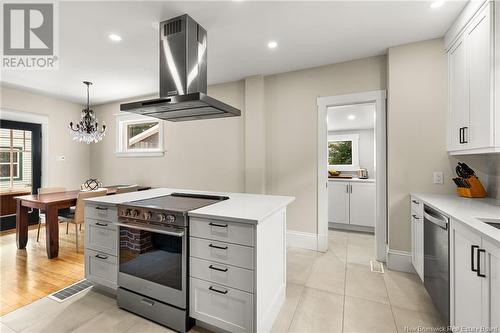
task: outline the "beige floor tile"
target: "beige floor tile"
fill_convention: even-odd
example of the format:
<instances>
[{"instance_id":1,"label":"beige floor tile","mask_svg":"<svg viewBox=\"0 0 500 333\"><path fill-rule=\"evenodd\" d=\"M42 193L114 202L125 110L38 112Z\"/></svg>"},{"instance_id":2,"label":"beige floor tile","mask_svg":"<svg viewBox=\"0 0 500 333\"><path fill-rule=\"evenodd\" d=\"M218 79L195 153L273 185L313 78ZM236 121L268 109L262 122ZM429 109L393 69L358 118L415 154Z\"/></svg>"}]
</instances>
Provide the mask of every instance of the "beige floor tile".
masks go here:
<instances>
[{"instance_id":1,"label":"beige floor tile","mask_svg":"<svg viewBox=\"0 0 500 333\"><path fill-rule=\"evenodd\" d=\"M436 331L432 329L443 327L446 327L446 325L442 320L439 315L430 313L419 312L405 309L393 306L392 309L395 319L398 331L398 332L402 333L410 331L418 332L419 331L429 331L427 332Z\"/></svg>"},{"instance_id":2,"label":"beige floor tile","mask_svg":"<svg viewBox=\"0 0 500 333\"><path fill-rule=\"evenodd\" d=\"M305 284L311 272L312 266L318 255L318 253L314 251L305 250L292 248L287 250L287 281L292 283L299 284Z\"/></svg>"},{"instance_id":3,"label":"beige floor tile","mask_svg":"<svg viewBox=\"0 0 500 333\"><path fill-rule=\"evenodd\" d=\"M290 283L287 284L286 297L285 302L281 309L279 314L272 327L271 332L287 332L290 326L299 301L301 295L304 289L304 286Z\"/></svg>"},{"instance_id":4,"label":"beige floor tile","mask_svg":"<svg viewBox=\"0 0 500 333\"><path fill-rule=\"evenodd\" d=\"M430 297L426 291L421 281L416 274L400 272L390 270L386 270L384 276L384 280L386 284L388 294L391 305L410 310L431 313L438 313Z\"/></svg>"},{"instance_id":5,"label":"beige floor tile","mask_svg":"<svg viewBox=\"0 0 500 333\"><path fill-rule=\"evenodd\" d=\"M338 294L343 295L345 288L345 263L338 258L333 256L324 256L317 259L312 266L311 272L306 282L306 287L314 288Z\"/></svg>"},{"instance_id":6,"label":"beige floor tile","mask_svg":"<svg viewBox=\"0 0 500 333\"><path fill-rule=\"evenodd\" d=\"M328 245L328 251L324 254L328 255L332 255L335 256L344 262L346 261L347 253L348 236L341 236L331 237L330 235Z\"/></svg>"},{"instance_id":7,"label":"beige floor tile","mask_svg":"<svg viewBox=\"0 0 500 333\"><path fill-rule=\"evenodd\" d=\"M6 325L2 323L0 323L0 333L15 333L15 331L11 329L11 328Z\"/></svg>"},{"instance_id":8,"label":"beige floor tile","mask_svg":"<svg viewBox=\"0 0 500 333\"><path fill-rule=\"evenodd\" d=\"M347 264L346 277L346 289L345 293L346 295L389 304L389 299L384 281L383 274L372 272L369 266L357 264Z\"/></svg>"},{"instance_id":9,"label":"beige floor tile","mask_svg":"<svg viewBox=\"0 0 500 333\"><path fill-rule=\"evenodd\" d=\"M98 327L100 332L113 332L120 333L125 331L138 322L138 317L128 312L117 307L114 307L99 314L72 331L72 333L94 333Z\"/></svg>"},{"instance_id":10,"label":"beige floor tile","mask_svg":"<svg viewBox=\"0 0 500 333\"><path fill-rule=\"evenodd\" d=\"M397 332L390 306L386 304L348 296L346 296L344 314L344 333L364 333L368 332L393 333Z\"/></svg>"},{"instance_id":11,"label":"beige floor tile","mask_svg":"<svg viewBox=\"0 0 500 333\"><path fill-rule=\"evenodd\" d=\"M138 317L138 321L127 330L122 332L127 333L174 333L175 331L169 329L163 326L157 324L148 320ZM202 332L204 331L200 331L192 330L189 332Z\"/></svg>"},{"instance_id":12,"label":"beige floor tile","mask_svg":"<svg viewBox=\"0 0 500 333\"><path fill-rule=\"evenodd\" d=\"M328 332L332 333L337 332L342 332L343 296L323 291L310 288L305 288L294 316L289 332Z\"/></svg>"},{"instance_id":13,"label":"beige floor tile","mask_svg":"<svg viewBox=\"0 0 500 333\"><path fill-rule=\"evenodd\" d=\"M365 265L369 265L369 261L375 259L375 245L373 235L368 234L356 233L350 233L349 237L347 249L347 263L355 263Z\"/></svg>"}]
</instances>

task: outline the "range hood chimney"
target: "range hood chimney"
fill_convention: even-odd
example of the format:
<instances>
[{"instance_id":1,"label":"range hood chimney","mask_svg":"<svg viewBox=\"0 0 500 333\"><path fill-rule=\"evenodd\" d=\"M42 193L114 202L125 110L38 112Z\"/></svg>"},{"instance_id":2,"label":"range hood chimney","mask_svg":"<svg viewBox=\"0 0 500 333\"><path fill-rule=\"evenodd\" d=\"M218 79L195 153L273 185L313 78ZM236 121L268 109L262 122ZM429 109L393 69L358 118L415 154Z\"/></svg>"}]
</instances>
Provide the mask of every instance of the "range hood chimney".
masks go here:
<instances>
[{"instance_id":1,"label":"range hood chimney","mask_svg":"<svg viewBox=\"0 0 500 333\"><path fill-rule=\"evenodd\" d=\"M207 31L187 14L181 16L164 21L160 23L160 71L159 98L129 103L121 104L119 110L172 121L183 121L237 116L241 115L240 110L206 95L207 91Z\"/></svg>"}]
</instances>

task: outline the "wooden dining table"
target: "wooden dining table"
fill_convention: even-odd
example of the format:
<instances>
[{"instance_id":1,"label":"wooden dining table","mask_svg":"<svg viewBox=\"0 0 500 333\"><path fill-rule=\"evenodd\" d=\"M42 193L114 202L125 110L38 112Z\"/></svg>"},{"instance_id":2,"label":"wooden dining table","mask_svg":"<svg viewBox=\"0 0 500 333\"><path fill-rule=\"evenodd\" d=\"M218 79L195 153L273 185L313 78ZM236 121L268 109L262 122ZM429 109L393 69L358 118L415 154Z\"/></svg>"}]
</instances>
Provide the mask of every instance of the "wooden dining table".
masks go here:
<instances>
[{"instance_id":1,"label":"wooden dining table","mask_svg":"<svg viewBox=\"0 0 500 333\"><path fill-rule=\"evenodd\" d=\"M25 249L28 239L28 214L31 209L41 209L45 211L46 228L46 252L49 259L58 257L59 243L59 210L72 207L76 205L78 194L81 190L73 190L69 191L43 194L18 196L14 198L16 201L16 240L18 249ZM116 194L118 186L107 186L107 195ZM143 190L150 189L150 187L139 187L139 190Z\"/></svg>"}]
</instances>

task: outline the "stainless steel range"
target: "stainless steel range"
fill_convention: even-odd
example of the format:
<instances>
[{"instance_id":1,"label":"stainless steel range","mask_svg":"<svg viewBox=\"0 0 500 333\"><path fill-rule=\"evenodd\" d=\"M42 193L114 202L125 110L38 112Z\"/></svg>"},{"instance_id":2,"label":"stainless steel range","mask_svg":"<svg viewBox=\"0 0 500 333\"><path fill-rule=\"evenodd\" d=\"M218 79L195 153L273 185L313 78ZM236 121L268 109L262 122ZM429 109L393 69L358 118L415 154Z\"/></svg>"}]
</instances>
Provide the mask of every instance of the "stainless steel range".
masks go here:
<instances>
[{"instance_id":1,"label":"stainless steel range","mask_svg":"<svg viewBox=\"0 0 500 333\"><path fill-rule=\"evenodd\" d=\"M189 223L188 212L192 210L228 199L229 197L179 193L173 193L170 195L126 203L118 206L119 246L119 264L117 302L118 306L181 332L186 332L193 325L188 315L188 257L189 242L188 227Z\"/></svg>"}]
</instances>

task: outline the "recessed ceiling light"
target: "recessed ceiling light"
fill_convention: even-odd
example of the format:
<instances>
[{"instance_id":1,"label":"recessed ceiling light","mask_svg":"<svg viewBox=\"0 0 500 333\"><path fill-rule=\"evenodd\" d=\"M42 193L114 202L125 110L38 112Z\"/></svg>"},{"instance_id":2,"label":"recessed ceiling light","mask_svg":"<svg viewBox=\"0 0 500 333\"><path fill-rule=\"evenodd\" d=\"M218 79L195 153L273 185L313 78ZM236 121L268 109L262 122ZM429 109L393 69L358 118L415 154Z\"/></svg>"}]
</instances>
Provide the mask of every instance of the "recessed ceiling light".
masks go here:
<instances>
[{"instance_id":1,"label":"recessed ceiling light","mask_svg":"<svg viewBox=\"0 0 500 333\"><path fill-rule=\"evenodd\" d=\"M431 8L438 8L442 6L443 6L445 1L441 0L437 0L439 1L433 1L430 5Z\"/></svg>"},{"instance_id":2,"label":"recessed ceiling light","mask_svg":"<svg viewBox=\"0 0 500 333\"><path fill-rule=\"evenodd\" d=\"M349 120L353 120L357 117L356 116L352 114L347 117Z\"/></svg>"},{"instance_id":3,"label":"recessed ceiling light","mask_svg":"<svg viewBox=\"0 0 500 333\"><path fill-rule=\"evenodd\" d=\"M122 40L122 37L116 34L112 33L111 35L110 33L108 37L113 41L116 41L117 42Z\"/></svg>"},{"instance_id":4,"label":"recessed ceiling light","mask_svg":"<svg viewBox=\"0 0 500 333\"><path fill-rule=\"evenodd\" d=\"M268 42L267 46L269 47L267 48L273 49L277 47L278 45L276 41L270 41L271 42Z\"/></svg>"}]
</instances>

